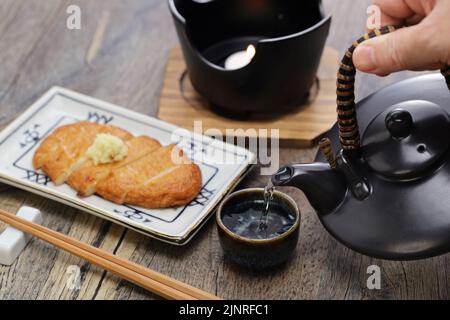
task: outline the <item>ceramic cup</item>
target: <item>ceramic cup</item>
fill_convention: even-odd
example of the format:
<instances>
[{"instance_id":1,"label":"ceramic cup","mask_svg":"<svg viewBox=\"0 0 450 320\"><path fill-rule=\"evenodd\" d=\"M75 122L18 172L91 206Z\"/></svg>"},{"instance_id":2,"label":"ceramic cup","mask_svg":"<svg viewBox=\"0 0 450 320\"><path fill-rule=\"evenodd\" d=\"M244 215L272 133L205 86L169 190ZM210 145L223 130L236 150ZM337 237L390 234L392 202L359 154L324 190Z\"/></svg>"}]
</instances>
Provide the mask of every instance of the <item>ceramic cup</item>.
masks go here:
<instances>
[{"instance_id":1,"label":"ceramic cup","mask_svg":"<svg viewBox=\"0 0 450 320\"><path fill-rule=\"evenodd\" d=\"M264 195L264 189L260 188L254 188L237 191L231 194L223 200L218 209L216 215L216 220L220 242L224 252L225 256L235 263L243 267L254 270L265 270L273 268L286 262L293 253L297 245L299 234L299 230L301 217L300 212L294 200L284 193L277 191L274 192L273 200L282 206L283 210L295 217L293 225L283 233L275 237L268 239L249 239L236 234L226 227L223 222L223 217L228 208L237 203L263 199Z\"/></svg>"}]
</instances>

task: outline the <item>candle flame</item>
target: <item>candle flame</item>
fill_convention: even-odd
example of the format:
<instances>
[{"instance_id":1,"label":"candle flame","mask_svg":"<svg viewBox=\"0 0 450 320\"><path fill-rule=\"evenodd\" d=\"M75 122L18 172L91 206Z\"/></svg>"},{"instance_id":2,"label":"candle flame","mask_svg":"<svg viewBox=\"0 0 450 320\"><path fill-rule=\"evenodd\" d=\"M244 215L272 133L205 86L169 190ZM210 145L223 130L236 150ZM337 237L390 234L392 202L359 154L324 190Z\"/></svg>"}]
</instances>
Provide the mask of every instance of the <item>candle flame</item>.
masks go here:
<instances>
[{"instance_id":1,"label":"candle flame","mask_svg":"<svg viewBox=\"0 0 450 320\"><path fill-rule=\"evenodd\" d=\"M246 53L247 51L247 55L249 59L249 60L253 59L253 58L256 54L256 50L255 46L251 45L250 44L247 48Z\"/></svg>"}]
</instances>

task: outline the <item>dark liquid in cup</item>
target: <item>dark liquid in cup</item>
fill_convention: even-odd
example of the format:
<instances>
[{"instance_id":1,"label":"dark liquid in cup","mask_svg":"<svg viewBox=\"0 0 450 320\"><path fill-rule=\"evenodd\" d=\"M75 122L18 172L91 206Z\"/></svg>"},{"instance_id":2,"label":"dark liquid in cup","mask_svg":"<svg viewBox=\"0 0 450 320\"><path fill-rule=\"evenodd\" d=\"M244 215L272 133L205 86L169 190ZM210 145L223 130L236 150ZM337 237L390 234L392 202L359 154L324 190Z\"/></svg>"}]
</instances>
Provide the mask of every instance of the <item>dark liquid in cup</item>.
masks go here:
<instances>
[{"instance_id":1,"label":"dark liquid in cup","mask_svg":"<svg viewBox=\"0 0 450 320\"><path fill-rule=\"evenodd\" d=\"M271 239L284 233L290 229L295 223L296 217L286 210L286 208L272 197L267 206L265 199L244 201L233 204L226 208L222 217L222 222L229 230L238 235L250 239Z\"/></svg>"}]
</instances>

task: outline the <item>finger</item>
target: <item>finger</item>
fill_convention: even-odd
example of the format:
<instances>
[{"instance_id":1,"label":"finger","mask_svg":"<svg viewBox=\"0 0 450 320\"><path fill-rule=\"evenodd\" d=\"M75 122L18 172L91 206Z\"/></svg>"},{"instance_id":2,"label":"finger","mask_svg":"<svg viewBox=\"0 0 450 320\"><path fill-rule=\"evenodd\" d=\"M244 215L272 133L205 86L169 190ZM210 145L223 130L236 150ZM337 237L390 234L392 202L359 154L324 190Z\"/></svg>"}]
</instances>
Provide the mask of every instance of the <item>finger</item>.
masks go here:
<instances>
[{"instance_id":1,"label":"finger","mask_svg":"<svg viewBox=\"0 0 450 320\"><path fill-rule=\"evenodd\" d=\"M415 13L405 0L373 0L373 4L378 6L383 14L387 15L393 18L402 20L407 18L411 16Z\"/></svg>"},{"instance_id":2,"label":"finger","mask_svg":"<svg viewBox=\"0 0 450 320\"><path fill-rule=\"evenodd\" d=\"M411 9L415 14L419 14L425 16L429 14L432 11L436 4L436 0L404 0L405 2Z\"/></svg>"},{"instance_id":3,"label":"finger","mask_svg":"<svg viewBox=\"0 0 450 320\"><path fill-rule=\"evenodd\" d=\"M415 25L421 22L425 17L424 15L420 14L416 14L406 19L404 25L406 26L410 26Z\"/></svg>"},{"instance_id":4,"label":"finger","mask_svg":"<svg viewBox=\"0 0 450 320\"><path fill-rule=\"evenodd\" d=\"M388 3L382 0L373 0L373 5L377 7L379 11L380 17L379 25L376 25L376 29L385 26L391 25L396 26L401 26L405 25L405 19L411 15L411 10L403 10L403 14L399 14L398 9L398 5L403 6L403 0L392 0ZM394 7L398 10L393 13L390 11L391 2L398 4ZM373 31L373 27L367 27L367 32ZM374 11L368 11L368 14L374 14ZM402 8L399 9L402 10Z\"/></svg>"},{"instance_id":5,"label":"finger","mask_svg":"<svg viewBox=\"0 0 450 320\"><path fill-rule=\"evenodd\" d=\"M393 17L386 14L382 14L381 19L381 25L380 27L391 25L394 26L403 26L405 22L405 20L403 19Z\"/></svg>"},{"instance_id":6,"label":"finger","mask_svg":"<svg viewBox=\"0 0 450 320\"><path fill-rule=\"evenodd\" d=\"M433 63L429 65L425 65L418 68L413 68L410 70L415 71L432 71L439 70L445 67L445 64L439 63Z\"/></svg>"},{"instance_id":7,"label":"finger","mask_svg":"<svg viewBox=\"0 0 450 320\"><path fill-rule=\"evenodd\" d=\"M381 17L379 26L375 24L373 20L372 21L368 20L367 26L366 28L366 32L370 32L374 31L374 27L379 28L383 27L384 26L401 26L405 25L405 21L404 20L391 17L385 14L382 14ZM371 24L373 26L368 26Z\"/></svg>"},{"instance_id":8,"label":"finger","mask_svg":"<svg viewBox=\"0 0 450 320\"><path fill-rule=\"evenodd\" d=\"M421 31L421 25L418 25L398 30L392 33L371 39L364 42L355 50L353 58L354 64L360 71L382 75L386 75L396 71L407 70L422 70L429 66L439 63L440 59L436 55L436 50L431 46L426 32Z\"/></svg>"}]
</instances>

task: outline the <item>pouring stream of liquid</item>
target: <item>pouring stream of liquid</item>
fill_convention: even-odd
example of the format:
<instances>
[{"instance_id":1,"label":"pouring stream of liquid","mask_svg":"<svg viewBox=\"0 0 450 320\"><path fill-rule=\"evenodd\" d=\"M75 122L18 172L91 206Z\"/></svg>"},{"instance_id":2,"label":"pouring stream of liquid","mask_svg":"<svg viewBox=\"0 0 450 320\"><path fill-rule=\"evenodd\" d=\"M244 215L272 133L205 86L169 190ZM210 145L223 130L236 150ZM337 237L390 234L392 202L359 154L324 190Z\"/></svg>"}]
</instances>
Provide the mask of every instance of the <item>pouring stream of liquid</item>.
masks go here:
<instances>
[{"instance_id":1,"label":"pouring stream of liquid","mask_svg":"<svg viewBox=\"0 0 450 320\"><path fill-rule=\"evenodd\" d=\"M264 200L263 211L260 220L260 224L259 226L260 230L266 230L267 228L268 216L270 207L270 203L273 199L273 195L275 190L275 188L271 182L269 182L266 186L264 190Z\"/></svg>"}]
</instances>

